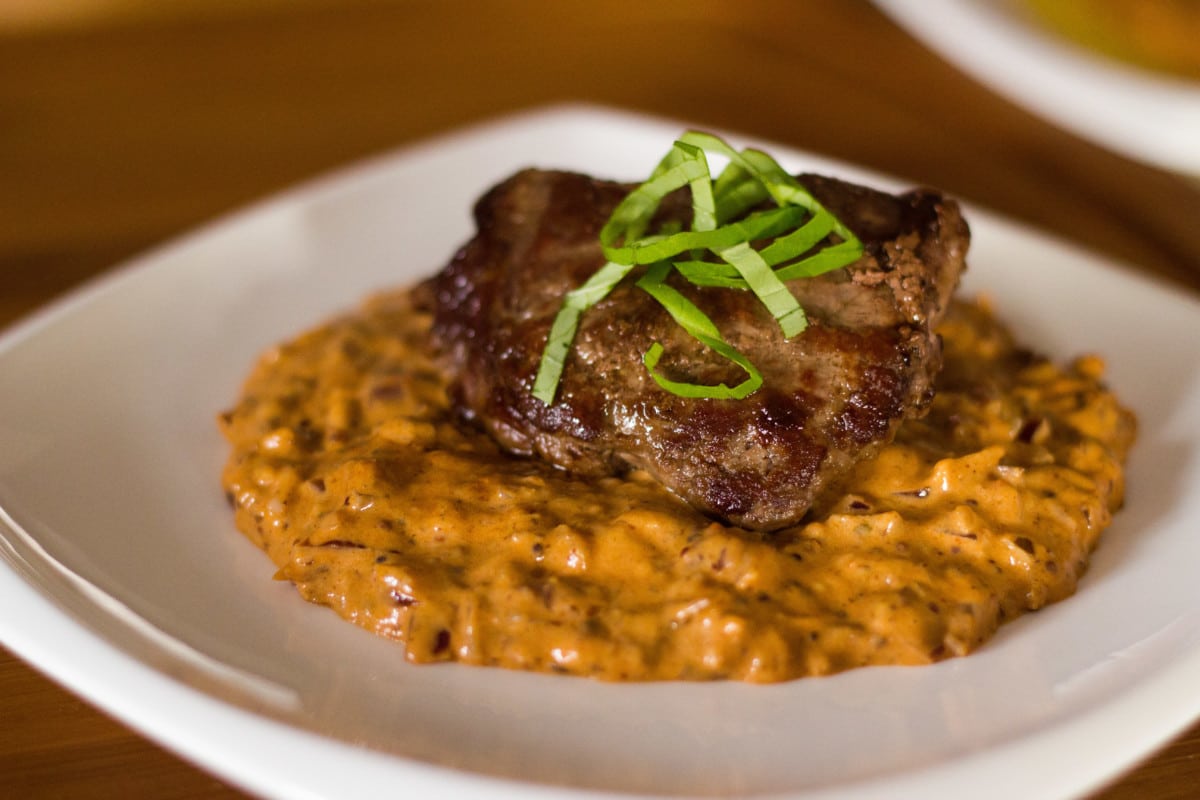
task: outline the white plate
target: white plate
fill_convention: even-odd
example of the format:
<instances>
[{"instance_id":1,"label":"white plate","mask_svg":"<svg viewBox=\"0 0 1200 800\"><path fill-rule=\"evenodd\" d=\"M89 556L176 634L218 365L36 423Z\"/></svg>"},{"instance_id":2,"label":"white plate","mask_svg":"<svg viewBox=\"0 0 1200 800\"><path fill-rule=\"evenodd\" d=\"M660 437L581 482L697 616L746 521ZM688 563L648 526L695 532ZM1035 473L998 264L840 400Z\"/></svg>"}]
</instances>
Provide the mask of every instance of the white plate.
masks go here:
<instances>
[{"instance_id":1,"label":"white plate","mask_svg":"<svg viewBox=\"0 0 1200 800\"><path fill-rule=\"evenodd\" d=\"M216 479L225 454L213 416L231 402L256 353L381 289L437 270L470 231L469 206L485 187L524 164L572 167L630 180L646 174L683 125L570 106L512 118L410 149L302 188L151 254L10 331L0 342L0 640L41 670L162 743L244 787L266 795L310 798L366 795L386 786L408 796L529 797L572 793L723 794L856 798L912 796L1061 797L1093 787L1144 755L1200 714L1200 602L1195 575L1200 553L1194 522L1200 517L1200 304L1054 241L976 210L968 291L986 290L1032 342L1061 357L1093 348L1108 354L1112 380L1145 424L1131 466L1129 504L1110 531L1076 597L1009 625L977 655L925 668L879 668L773 686L702 684L610 685L579 679L452 666L412 667L402 662L398 646L361 631L270 579L274 568L234 528ZM774 147L787 165L888 184L855 169Z\"/></svg>"},{"instance_id":2,"label":"white plate","mask_svg":"<svg viewBox=\"0 0 1200 800\"><path fill-rule=\"evenodd\" d=\"M1159 74L1111 60L1071 44L1030 23L1012 8L1010 0L876 0L877 4L915 36L952 63L1005 96L1066 129L1130 157L1194 176L1200 176L1200 83Z\"/></svg>"}]
</instances>

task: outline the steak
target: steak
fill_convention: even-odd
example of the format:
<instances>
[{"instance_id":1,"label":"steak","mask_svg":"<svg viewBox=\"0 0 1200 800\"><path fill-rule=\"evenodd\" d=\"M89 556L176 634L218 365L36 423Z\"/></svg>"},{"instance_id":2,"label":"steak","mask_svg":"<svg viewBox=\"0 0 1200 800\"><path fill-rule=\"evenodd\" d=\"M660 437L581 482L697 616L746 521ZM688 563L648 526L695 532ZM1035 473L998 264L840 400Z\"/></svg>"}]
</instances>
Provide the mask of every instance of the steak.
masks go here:
<instances>
[{"instance_id":1,"label":"steak","mask_svg":"<svg viewBox=\"0 0 1200 800\"><path fill-rule=\"evenodd\" d=\"M416 294L434 316L432 336L440 358L452 374L452 393L460 411L513 454L539 457L583 477L644 470L698 510L742 527L771 530L798 523L823 492L833 489L854 465L889 441L903 419L923 413L932 396L932 382L941 364L940 342L934 330L963 271L970 233L956 203L929 189L893 195L826 177L802 174L797 179L864 242L864 255L848 267L787 284L809 316L808 329L789 340L753 292L692 285L676 274L669 281L712 319L727 341L760 369L765 383L742 400L681 397L662 389L643 365L643 354L656 341L666 349L657 369L674 381L738 384L746 374L687 334L654 299L627 279L583 315L554 402L549 406L530 394L548 332L567 292L585 282L605 261L597 235L615 207L633 187L569 172L525 169L488 191L475 205L476 235ZM683 190L665 199L657 220L690 220L690 198Z\"/></svg>"}]
</instances>

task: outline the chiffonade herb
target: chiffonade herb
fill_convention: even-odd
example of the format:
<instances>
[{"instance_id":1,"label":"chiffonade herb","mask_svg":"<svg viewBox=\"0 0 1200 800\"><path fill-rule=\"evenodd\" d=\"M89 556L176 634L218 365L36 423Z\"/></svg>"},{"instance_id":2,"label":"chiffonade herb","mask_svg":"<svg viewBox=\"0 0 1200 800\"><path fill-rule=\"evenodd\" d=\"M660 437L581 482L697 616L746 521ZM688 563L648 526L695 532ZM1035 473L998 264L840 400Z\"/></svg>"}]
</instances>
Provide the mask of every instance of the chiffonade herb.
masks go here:
<instances>
[{"instance_id":1,"label":"chiffonade herb","mask_svg":"<svg viewBox=\"0 0 1200 800\"><path fill-rule=\"evenodd\" d=\"M655 371L664 347L655 341L642 357L650 376L665 390L680 396L697 398L742 399L758 389L763 381L760 371L742 354L727 343L710 317L666 281L674 271L694 285L752 291L790 339L807 328L807 316L783 281L816 276L847 265L860 258L863 248L858 238L766 153L751 149L737 151L715 135L693 131L681 135L647 180L629 193L615 209L598 236L607 262L583 284L567 293L551 327L531 393L548 405L553 402L582 314L602 300L637 267L645 268L635 285L653 297L689 335L745 371L747 378L734 387L673 381ZM651 221L666 196L686 186L691 191L692 217L689 229L677 224L650 232ZM714 180L706 153L728 158L728 164Z\"/></svg>"}]
</instances>

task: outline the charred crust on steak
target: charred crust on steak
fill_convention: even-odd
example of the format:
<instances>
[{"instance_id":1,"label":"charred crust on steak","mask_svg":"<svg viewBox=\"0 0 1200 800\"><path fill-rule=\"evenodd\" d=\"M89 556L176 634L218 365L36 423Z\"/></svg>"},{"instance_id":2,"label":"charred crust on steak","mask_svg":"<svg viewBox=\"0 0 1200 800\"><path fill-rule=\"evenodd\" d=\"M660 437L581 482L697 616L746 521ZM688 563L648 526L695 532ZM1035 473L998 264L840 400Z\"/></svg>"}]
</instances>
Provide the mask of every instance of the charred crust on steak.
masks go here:
<instances>
[{"instance_id":1,"label":"charred crust on steak","mask_svg":"<svg viewBox=\"0 0 1200 800\"><path fill-rule=\"evenodd\" d=\"M475 205L476 234L439 274L417 288L418 299L434 314L433 343L451 376L459 412L516 455L539 457L584 477L644 469L697 509L737 525L768 531L798 523L822 493L833 489L854 465L889 441L904 418L922 414L932 396L932 383L942 361L935 329L964 269L969 232L956 203L929 189L893 195L823 176L801 175L799 181L863 241L864 255L849 267L787 284L809 316L809 328L789 341L751 292L696 287L674 276L672 284L710 315L730 343L763 371L764 387L744 400L685 399L659 388L642 364L642 354L656 340L666 349L658 368L673 379L700 383L737 382L745 375L685 333L652 298L626 281L583 316L553 405L532 396L532 385L549 329L567 291L580 285L604 263L598 232L631 186L569 172L523 170L487 192ZM690 206L680 192L665 201L658 216L686 221Z\"/></svg>"}]
</instances>

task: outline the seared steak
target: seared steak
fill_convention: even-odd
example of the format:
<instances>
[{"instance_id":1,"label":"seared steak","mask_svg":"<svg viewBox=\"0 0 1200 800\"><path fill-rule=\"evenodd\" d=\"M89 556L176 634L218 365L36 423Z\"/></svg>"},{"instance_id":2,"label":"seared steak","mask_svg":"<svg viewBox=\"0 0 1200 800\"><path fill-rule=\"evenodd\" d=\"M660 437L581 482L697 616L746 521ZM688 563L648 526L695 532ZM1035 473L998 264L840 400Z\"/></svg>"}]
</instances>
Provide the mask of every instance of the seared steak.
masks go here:
<instances>
[{"instance_id":1,"label":"seared steak","mask_svg":"<svg viewBox=\"0 0 1200 800\"><path fill-rule=\"evenodd\" d=\"M695 507L740 526L768 530L799 522L819 495L839 481L855 463L889 441L904 418L924 412L942 357L934 330L962 272L970 234L956 204L929 190L895 196L824 177L805 175L798 180L864 241L865 255L849 267L787 284L809 316L809 328L789 341L753 293L727 288L697 288L675 274L671 283L709 315L728 341L763 372L764 386L743 400L684 398L663 390L642 364L643 353L656 341L666 348L658 369L674 380L735 385L746 375L684 332L656 302L628 279L583 316L553 405L546 405L530 393L549 330L566 292L585 282L604 262L597 234L631 186L564 172L526 170L490 190L475 206L477 233L419 293L435 313L433 340L454 378L456 403L513 454L536 455L577 474L596 475L642 468ZM659 217L689 220L689 198L682 191L666 200Z\"/></svg>"}]
</instances>

